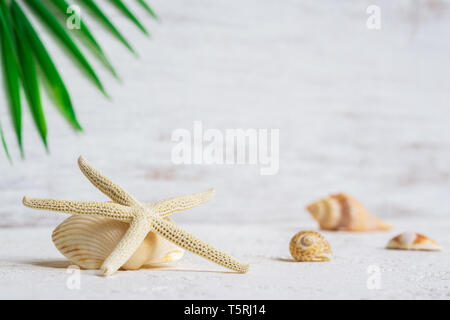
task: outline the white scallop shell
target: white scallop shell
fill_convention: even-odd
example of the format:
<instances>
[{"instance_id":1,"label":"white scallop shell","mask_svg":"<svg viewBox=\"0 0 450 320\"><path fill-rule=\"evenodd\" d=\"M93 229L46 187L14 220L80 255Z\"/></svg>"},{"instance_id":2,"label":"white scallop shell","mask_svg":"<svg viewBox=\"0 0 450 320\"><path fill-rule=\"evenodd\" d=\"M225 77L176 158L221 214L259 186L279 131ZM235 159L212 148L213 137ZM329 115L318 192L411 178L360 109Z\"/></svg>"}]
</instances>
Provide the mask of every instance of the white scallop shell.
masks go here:
<instances>
[{"instance_id":1,"label":"white scallop shell","mask_svg":"<svg viewBox=\"0 0 450 320\"><path fill-rule=\"evenodd\" d=\"M128 223L123 222L101 217L84 215L73 215L66 219L54 229L52 239L57 249L68 259L85 269L99 269L103 262L113 250L122 238L129 227ZM122 267L122 269L139 269L141 266L158 264L177 261L183 257L184 250L178 247L169 241L158 235L150 231L147 236L133 255ZM172 222L170 218L165 218Z\"/></svg>"}]
</instances>

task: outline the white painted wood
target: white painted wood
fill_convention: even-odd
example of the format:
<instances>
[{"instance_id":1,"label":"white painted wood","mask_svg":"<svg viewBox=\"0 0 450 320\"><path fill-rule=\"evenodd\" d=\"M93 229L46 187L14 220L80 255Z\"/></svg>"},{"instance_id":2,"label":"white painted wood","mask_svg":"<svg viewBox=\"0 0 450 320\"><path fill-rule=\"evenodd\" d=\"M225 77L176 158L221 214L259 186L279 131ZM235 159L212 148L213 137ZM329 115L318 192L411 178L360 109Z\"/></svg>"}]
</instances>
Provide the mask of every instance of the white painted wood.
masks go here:
<instances>
[{"instance_id":1,"label":"white painted wood","mask_svg":"<svg viewBox=\"0 0 450 320\"><path fill-rule=\"evenodd\" d=\"M162 18L159 24L145 19L153 35L150 41L112 8L105 7L141 55L137 60L102 29L95 28L101 42L120 74L124 84L117 83L95 62L114 101L108 102L94 89L46 33L44 38L63 73L85 132L79 135L72 132L51 104L45 105L49 127L50 155L46 155L26 110L24 119L26 160L20 161L3 99L0 105L0 115L14 159L12 166L0 155L0 227L45 225L54 226L59 217L53 213L35 212L21 206L23 195L72 199L104 199L77 170L76 157L81 154L144 202L216 187L216 201L194 211L179 214L179 221L252 221L267 222L292 219L311 220L303 208L307 203L331 192L346 191L357 197L380 217L448 216L450 208L450 136L449 77L450 31L449 6L442 1L347 1L339 6L333 1L256 1L155 0L151 2ZM280 173L275 176L260 176L258 166L176 166L171 163L171 132L177 128L192 128L193 120L201 120L206 128L280 128ZM366 29L366 7L374 3L381 7L382 27L379 31ZM139 18L146 18L146 13L138 11Z\"/></svg>"}]
</instances>

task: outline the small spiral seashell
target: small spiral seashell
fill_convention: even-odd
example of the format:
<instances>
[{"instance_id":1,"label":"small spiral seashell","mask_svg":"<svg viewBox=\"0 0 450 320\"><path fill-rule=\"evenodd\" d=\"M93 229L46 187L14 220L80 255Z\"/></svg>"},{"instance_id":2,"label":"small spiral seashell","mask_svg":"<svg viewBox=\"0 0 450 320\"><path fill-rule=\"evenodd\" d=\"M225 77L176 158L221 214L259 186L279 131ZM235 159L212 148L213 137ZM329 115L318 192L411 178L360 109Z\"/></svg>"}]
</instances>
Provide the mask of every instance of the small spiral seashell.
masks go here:
<instances>
[{"instance_id":1,"label":"small spiral seashell","mask_svg":"<svg viewBox=\"0 0 450 320\"><path fill-rule=\"evenodd\" d=\"M424 235L418 233L412 232L405 232L396 236L389 241L386 248L389 249L412 250L435 251L439 251L443 249L438 243Z\"/></svg>"},{"instance_id":2,"label":"small spiral seashell","mask_svg":"<svg viewBox=\"0 0 450 320\"><path fill-rule=\"evenodd\" d=\"M289 246L291 254L296 261L307 262L329 261L332 257L332 251L330 246L328 242L322 235L317 232L313 231L301 231L294 236L291 240Z\"/></svg>"}]
</instances>

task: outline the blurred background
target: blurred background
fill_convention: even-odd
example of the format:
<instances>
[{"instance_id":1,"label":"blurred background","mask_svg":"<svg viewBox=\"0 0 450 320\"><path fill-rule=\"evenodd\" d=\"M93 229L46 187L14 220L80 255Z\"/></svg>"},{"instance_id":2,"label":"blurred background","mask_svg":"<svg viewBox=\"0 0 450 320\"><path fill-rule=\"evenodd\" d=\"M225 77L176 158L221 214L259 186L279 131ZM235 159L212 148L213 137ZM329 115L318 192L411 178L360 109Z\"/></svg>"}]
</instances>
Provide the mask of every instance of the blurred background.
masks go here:
<instances>
[{"instance_id":1,"label":"blurred background","mask_svg":"<svg viewBox=\"0 0 450 320\"><path fill-rule=\"evenodd\" d=\"M216 197L213 202L189 212L178 213L177 221L236 223L268 223L282 219L299 224L310 220L305 205L332 192L345 191L357 197L373 213L383 218L427 216L431 219L447 219L450 212L450 79L450 3L444 0L352 1L339 2L333 1L219 0L151 0L151 4L161 19L160 23L153 21L141 10L134 10L153 35L149 40L112 7L102 6L138 51L140 58L136 59L103 29L92 26L124 83L117 83L96 60L91 59L112 97L111 103L93 87L42 27L41 34L66 82L84 132L76 134L44 96L44 106L48 120L50 155L46 154L33 123L28 108L24 107L24 132L25 160L21 160L9 118L3 89L0 93L0 115L13 160L12 166L0 152L0 227L53 226L65 215L34 211L21 206L22 196L85 200L104 200L104 196L89 183L79 171L76 160L82 154L96 167L145 202L216 188ZM280 128L280 170L276 176L261 176L257 165L175 165L171 163L172 133L177 128L192 129L194 120L202 121L205 129L254 128ZM381 8L381 30L368 29L366 8L375 4Z\"/></svg>"}]
</instances>

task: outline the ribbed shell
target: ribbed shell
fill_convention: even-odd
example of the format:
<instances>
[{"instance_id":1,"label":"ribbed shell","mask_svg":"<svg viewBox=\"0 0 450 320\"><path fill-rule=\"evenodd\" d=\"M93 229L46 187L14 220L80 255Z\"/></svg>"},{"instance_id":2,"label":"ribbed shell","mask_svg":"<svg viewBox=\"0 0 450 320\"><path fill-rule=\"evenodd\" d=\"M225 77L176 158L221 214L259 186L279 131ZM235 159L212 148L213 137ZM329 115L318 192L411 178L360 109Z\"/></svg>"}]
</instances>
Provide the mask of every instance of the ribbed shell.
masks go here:
<instances>
[{"instance_id":1,"label":"ribbed shell","mask_svg":"<svg viewBox=\"0 0 450 320\"><path fill-rule=\"evenodd\" d=\"M317 232L313 231L301 231L295 235L291 240L289 246L291 254L296 261L305 262L310 262L329 261L332 257L332 251L330 246L328 242L322 235Z\"/></svg>"},{"instance_id":2,"label":"ribbed shell","mask_svg":"<svg viewBox=\"0 0 450 320\"><path fill-rule=\"evenodd\" d=\"M80 266L87 269L99 269L103 262L114 249L129 227L128 223L123 222L101 217L85 215L73 215L65 220L55 228L52 235L52 239L56 247L66 258ZM133 255L122 267L122 269L138 269L144 265L158 264L180 260L185 251L153 232L149 232L141 245ZM171 221L168 217L167 220Z\"/></svg>"}]
</instances>

